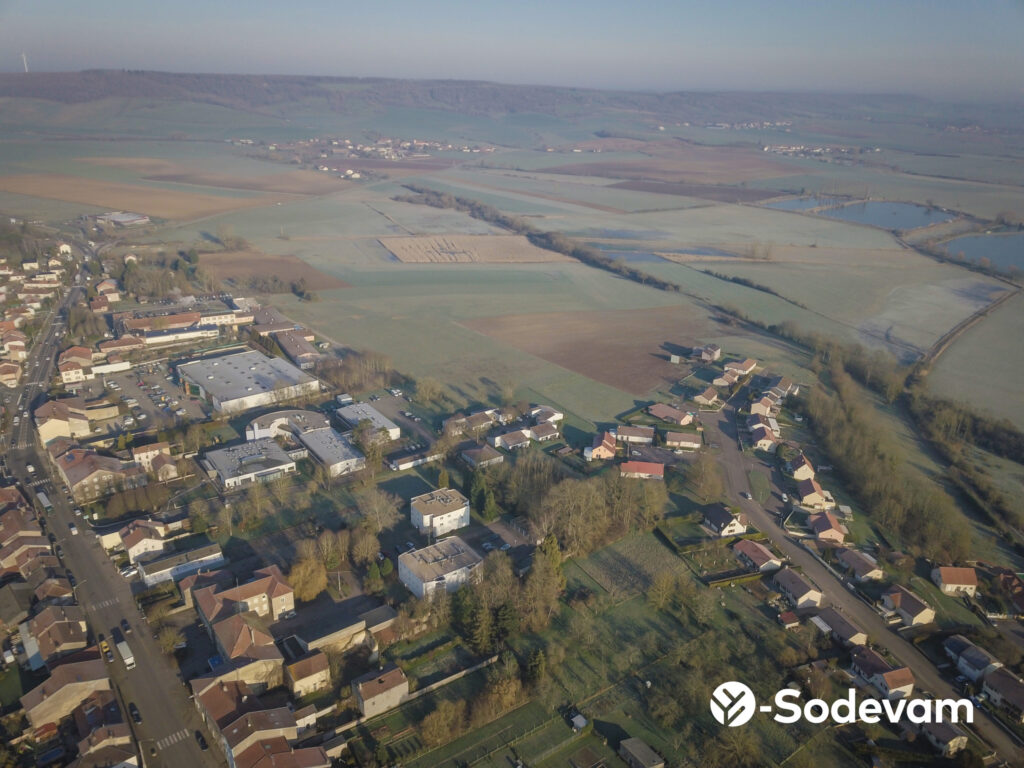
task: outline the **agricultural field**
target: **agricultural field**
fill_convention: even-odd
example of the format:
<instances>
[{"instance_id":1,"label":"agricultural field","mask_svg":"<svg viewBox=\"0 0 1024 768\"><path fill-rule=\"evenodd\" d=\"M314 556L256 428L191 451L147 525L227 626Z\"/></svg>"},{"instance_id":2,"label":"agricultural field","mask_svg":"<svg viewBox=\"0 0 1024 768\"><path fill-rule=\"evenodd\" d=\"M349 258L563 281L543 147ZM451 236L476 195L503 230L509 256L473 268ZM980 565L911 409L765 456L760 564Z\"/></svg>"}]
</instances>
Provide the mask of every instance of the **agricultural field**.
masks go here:
<instances>
[{"instance_id":1,"label":"agricultural field","mask_svg":"<svg viewBox=\"0 0 1024 768\"><path fill-rule=\"evenodd\" d=\"M576 565L608 593L623 598L642 594L649 588L658 574L665 572L679 573L686 568L675 554L670 551L651 532L626 538L587 557L576 561Z\"/></svg>"},{"instance_id":2,"label":"agricultural field","mask_svg":"<svg viewBox=\"0 0 1024 768\"><path fill-rule=\"evenodd\" d=\"M330 290L350 287L344 281L321 271L294 256L286 255L268 255L253 251L204 252L200 258L203 271L228 284L247 291L249 281L254 278L262 280L273 278L278 278L287 284L303 279L312 290Z\"/></svg>"},{"instance_id":3,"label":"agricultural field","mask_svg":"<svg viewBox=\"0 0 1024 768\"><path fill-rule=\"evenodd\" d=\"M421 236L380 238L380 243L402 263L538 263L560 261L572 261L569 257L533 246L525 236L509 235L450 235L446 236Z\"/></svg>"},{"instance_id":4,"label":"agricultural field","mask_svg":"<svg viewBox=\"0 0 1024 768\"><path fill-rule=\"evenodd\" d=\"M936 395L970 403L972 407L995 416L1007 418L1020 429L1024 429L1024 399L1020 394L1020 377L1024 369L1024 349L1019 341L1024 335L1024 296L1017 295L965 332L938 360L928 378L929 386Z\"/></svg>"}]
</instances>

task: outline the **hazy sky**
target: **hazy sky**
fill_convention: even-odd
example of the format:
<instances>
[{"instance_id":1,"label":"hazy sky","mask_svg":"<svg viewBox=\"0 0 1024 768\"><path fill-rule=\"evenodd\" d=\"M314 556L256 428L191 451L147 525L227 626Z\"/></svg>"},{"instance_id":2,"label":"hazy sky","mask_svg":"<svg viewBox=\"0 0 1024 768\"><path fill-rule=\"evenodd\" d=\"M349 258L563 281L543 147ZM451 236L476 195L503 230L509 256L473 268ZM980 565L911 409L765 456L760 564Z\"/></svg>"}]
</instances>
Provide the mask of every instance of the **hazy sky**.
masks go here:
<instances>
[{"instance_id":1,"label":"hazy sky","mask_svg":"<svg viewBox=\"0 0 1024 768\"><path fill-rule=\"evenodd\" d=\"M174 0L165 3L146 0L0 0L0 71L21 71L21 52L26 52L32 71L117 68L177 71L480 79L519 83L659 90L712 89L795 89L920 93L951 96L1024 95L1024 0L724 0L698 3L679 0L521 0L500 2L453 0L276 0Z\"/></svg>"}]
</instances>

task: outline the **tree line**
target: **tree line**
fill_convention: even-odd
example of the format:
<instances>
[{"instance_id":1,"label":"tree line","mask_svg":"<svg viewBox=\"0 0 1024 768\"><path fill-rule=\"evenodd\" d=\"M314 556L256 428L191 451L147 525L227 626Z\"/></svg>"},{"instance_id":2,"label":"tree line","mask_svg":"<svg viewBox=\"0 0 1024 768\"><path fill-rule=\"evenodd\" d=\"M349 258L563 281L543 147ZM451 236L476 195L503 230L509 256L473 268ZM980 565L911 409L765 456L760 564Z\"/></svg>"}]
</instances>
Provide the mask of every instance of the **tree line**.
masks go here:
<instances>
[{"instance_id":1,"label":"tree line","mask_svg":"<svg viewBox=\"0 0 1024 768\"><path fill-rule=\"evenodd\" d=\"M781 294L771 287L740 276L731 276L708 269L701 270L701 272L714 278L746 287L775 296L787 302L803 309L807 309L807 306L795 300Z\"/></svg>"},{"instance_id":2,"label":"tree line","mask_svg":"<svg viewBox=\"0 0 1024 768\"><path fill-rule=\"evenodd\" d=\"M681 286L673 282L656 277L633 267L621 260L610 257L598 249L578 242L560 233L539 230L521 218L508 215L491 206L478 201L435 191L428 188L407 184L406 188L412 191L414 195L400 195L393 198L397 201L459 211L519 235L526 236L532 244L538 247L568 256L591 266L608 271L630 280L665 291L680 292Z\"/></svg>"}]
</instances>

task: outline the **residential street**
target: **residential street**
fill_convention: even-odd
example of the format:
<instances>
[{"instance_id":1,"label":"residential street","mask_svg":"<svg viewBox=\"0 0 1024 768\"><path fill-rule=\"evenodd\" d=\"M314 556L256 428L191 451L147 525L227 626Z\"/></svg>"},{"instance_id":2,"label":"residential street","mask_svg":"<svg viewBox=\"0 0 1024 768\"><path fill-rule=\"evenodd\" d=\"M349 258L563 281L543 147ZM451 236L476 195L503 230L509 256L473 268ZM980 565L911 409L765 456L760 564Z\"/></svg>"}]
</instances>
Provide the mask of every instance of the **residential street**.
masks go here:
<instances>
[{"instance_id":1,"label":"residential street","mask_svg":"<svg viewBox=\"0 0 1024 768\"><path fill-rule=\"evenodd\" d=\"M122 712L137 738L146 768L217 767L225 765L216 743L206 734L211 750L201 752L193 733L202 724L187 690L176 676L175 664L161 654L137 608L129 584L118 572L84 519L76 516L66 499L64 487L36 443L31 420L37 397L46 390L54 371L55 355L63 337L63 326L54 325L64 309L76 300L81 289L72 287L60 305L55 306L46 319L47 332L37 339L25 363L26 375L14 413L26 408L19 425L12 430L7 458L9 474L21 484L31 504L36 490L45 489L54 507L46 517L48 529L54 533L63 550L63 564L76 576L75 598L85 612L93 642L101 632L109 639L124 617L134 630L126 637L135 657L136 669L127 671L119 657L108 666L113 688L120 696ZM126 708L131 701L138 705L143 723L132 723ZM75 523L80 533L72 536L69 524ZM35 465L35 474L28 473L28 464Z\"/></svg>"},{"instance_id":2,"label":"residential street","mask_svg":"<svg viewBox=\"0 0 1024 768\"><path fill-rule=\"evenodd\" d=\"M919 650L889 627L873 609L854 594L819 561L786 534L776 521L783 505L779 497L781 477L777 468L768 468L759 460L742 453L738 447L736 409L730 402L717 414L704 415L707 444L719 443L721 452L718 457L722 466L728 499L741 508L755 527L766 534L780 552L814 581L824 594L824 603L834 606L867 632L872 642L885 649L902 664L910 667L915 677L917 690L929 690L939 698L961 698ZM974 728L1003 758L1016 765L1020 761L1024 744L1006 731L981 710L975 709ZM739 495L751 490L747 474L751 470L764 472L772 480L773 494L766 508Z\"/></svg>"}]
</instances>

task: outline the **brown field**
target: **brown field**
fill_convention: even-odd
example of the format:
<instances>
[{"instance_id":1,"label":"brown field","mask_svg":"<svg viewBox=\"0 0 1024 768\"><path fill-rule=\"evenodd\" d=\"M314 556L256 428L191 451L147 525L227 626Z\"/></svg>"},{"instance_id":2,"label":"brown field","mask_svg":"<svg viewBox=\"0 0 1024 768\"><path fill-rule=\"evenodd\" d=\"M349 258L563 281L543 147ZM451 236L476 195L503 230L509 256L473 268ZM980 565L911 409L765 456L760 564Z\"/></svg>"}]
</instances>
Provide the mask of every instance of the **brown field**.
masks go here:
<instances>
[{"instance_id":1,"label":"brown field","mask_svg":"<svg viewBox=\"0 0 1024 768\"><path fill-rule=\"evenodd\" d=\"M295 170L259 176L238 176L210 173L186 164L156 158L132 157L100 157L96 158L80 158L81 161L96 165L114 167L139 173L143 180L252 191L304 195L327 194L347 187L351 184L331 175L307 170Z\"/></svg>"},{"instance_id":2,"label":"brown field","mask_svg":"<svg viewBox=\"0 0 1024 768\"><path fill-rule=\"evenodd\" d=\"M161 189L135 184L94 180L76 176L56 174L25 174L21 175L0 176L0 190L13 193L141 213L157 218L168 219L188 219L223 213L244 208L268 205L276 199L269 197L257 197L237 198Z\"/></svg>"},{"instance_id":3,"label":"brown field","mask_svg":"<svg viewBox=\"0 0 1024 768\"><path fill-rule=\"evenodd\" d=\"M398 259L405 263L529 263L563 261L573 261L569 257L533 246L523 235L458 235L428 236L420 236L379 238L379 242Z\"/></svg>"},{"instance_id":4,"label":"brown field","mask_svg":"<svg viewBox=\"0 0 1024 768\"><path fill-rule=\"evenodd\" d=\"M675 306L659 308L609 311L536 313L471 319L461 322L466 327L594 380L638 396L673 383L681 376L681 367L668 363L668 353L663 345L682 343L706 334L710 328L708 319L691 307Z\"/></svg>"},{"instance_id":5,"label":"brown field","mask_svg":"<svg viewBox=\"0 0 1024 768\"><path fill-rule=\"evenodd\" d=\"M758 202L778 195L777 191L711 184L693 184L635 180L616 183L609 187L629 190L705 199L728 203Z\"/></svg>"},{"instance_id":6,"label":"brown field","mask_svg":"<svg viewBox=\"0 0 1024 768\"><path fill-rule=\"evenodd\" d=\"M287 282L303 279L312 290L327 290L350 287L347 283L317 269L293 255L269 255L254 251L235 251L231 252L203 253L201 257L202 269L223 282L228 279L244 284L251 277L267 277L276 276Z\"/></svg>"},{"instance_id":7,"label":"brown field","mask_svg":"<svg viewBox=\"0 0 1024 768\"><path fill-rule=\"evenodd\" d=\"M543 168L541 172L637 180L647 180L691 184L727 185L743 181L793 174L793 166L783 159L765 157L763 152L747 148L701 146L682 141L663 141L647 142L628 140L613 140L612 146L605 146L607 139L573 145L583 149L633 151L648 155L648 159L582 163Z\"/></svg>"}]
</instances>

